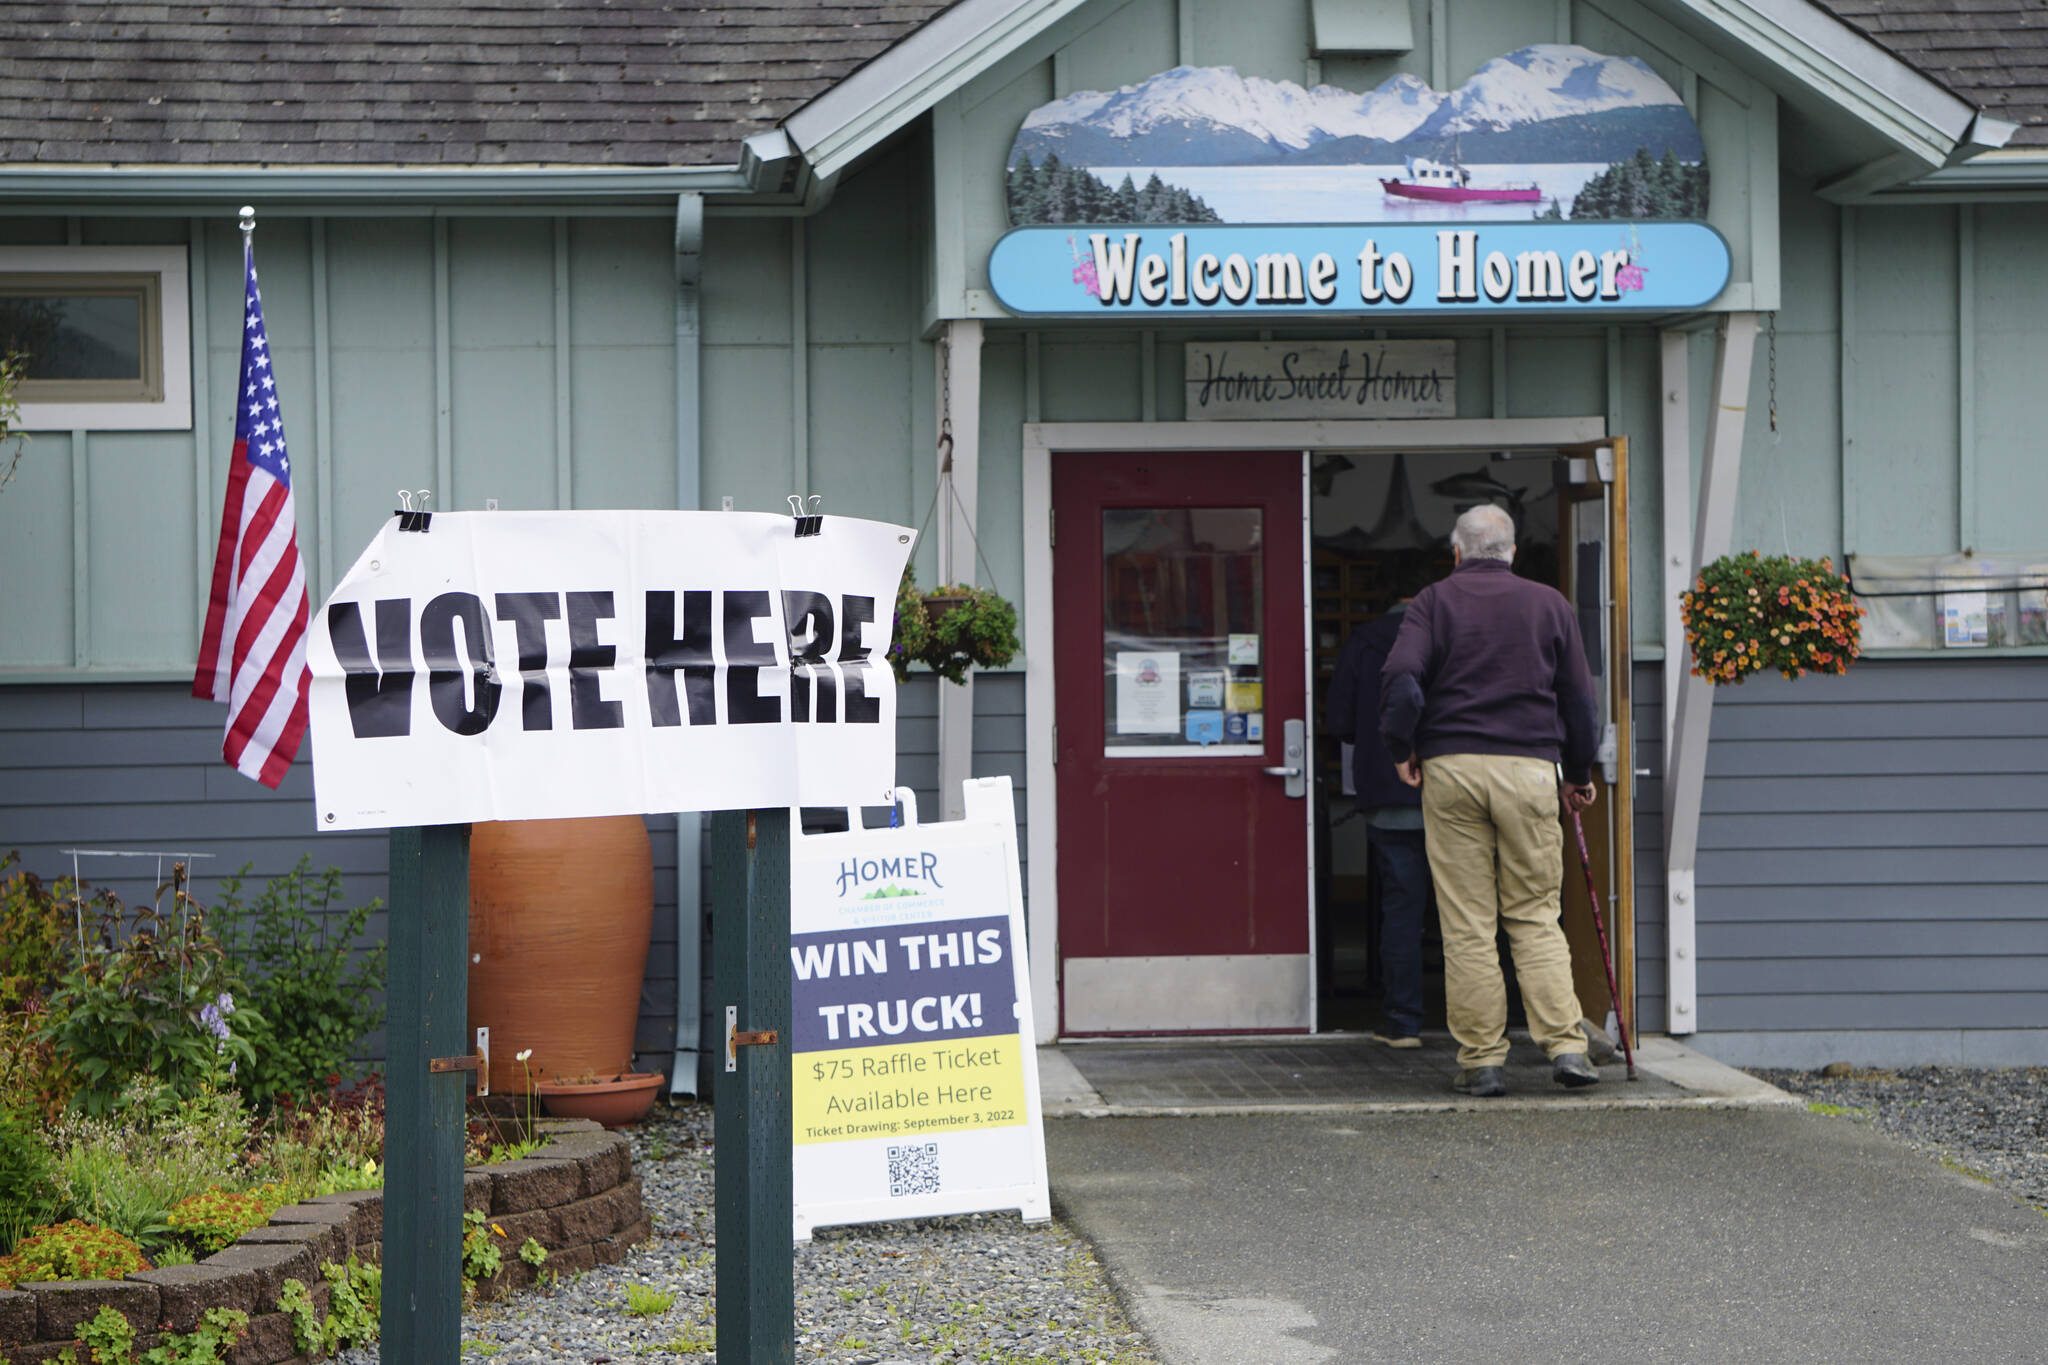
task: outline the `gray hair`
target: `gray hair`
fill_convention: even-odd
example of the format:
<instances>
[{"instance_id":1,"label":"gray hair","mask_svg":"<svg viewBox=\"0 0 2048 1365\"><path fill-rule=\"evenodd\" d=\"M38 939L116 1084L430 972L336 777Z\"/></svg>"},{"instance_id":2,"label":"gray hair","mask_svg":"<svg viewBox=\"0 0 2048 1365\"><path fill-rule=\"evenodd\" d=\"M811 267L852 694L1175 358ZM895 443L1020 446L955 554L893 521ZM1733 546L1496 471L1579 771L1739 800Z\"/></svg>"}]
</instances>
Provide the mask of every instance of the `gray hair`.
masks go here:
<instances>
[{"instance_id":1,"label":"gray hair","mask_svg":"<svg viewBox=\"0 0 2048 1365\"><path fill-rule=\"evenodd\" d=\"M1511 561L1515 551L1515 528L1512 520L1504 510L1490 503L1471 507L1459 516L1451 534L1452 542L1464 560L1484 559Z\"/></svg>"}]
</instances>

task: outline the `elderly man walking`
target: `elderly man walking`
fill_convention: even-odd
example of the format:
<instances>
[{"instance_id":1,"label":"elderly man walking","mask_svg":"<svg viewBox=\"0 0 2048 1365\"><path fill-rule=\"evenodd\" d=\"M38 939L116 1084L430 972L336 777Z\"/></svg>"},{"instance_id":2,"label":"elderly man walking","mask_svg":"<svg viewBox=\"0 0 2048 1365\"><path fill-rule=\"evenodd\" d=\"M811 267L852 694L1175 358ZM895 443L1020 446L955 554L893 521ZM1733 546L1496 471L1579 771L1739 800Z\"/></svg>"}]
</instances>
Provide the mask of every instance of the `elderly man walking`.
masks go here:
<instances>
[{"instance_id":1,"label":"elderly man walking","mask_svg":"<svg viewBox=\"0 0 2048 1365\"><path fill-rule=\"evenodd\" d=\"M1496 944L1497 929L1506 927L1532 1038L1552 1060L1554 1080L1571 1088L1598 1083L1598 1072L1589 1064L1560 913L1563 852L1557 765L1563 763L1564 799L1580 811L1592 803L1597 710L1577 620L1561 593L1513 574L1514 525L1503 510L1484 504L1461 514L1452 533L1455 571L1413 599L1384 668L1379 728L1403 780L1421 788L1427 852L1440 906L1449 1028L1459 1046L1456 1091L1477 1096L1504 1095L1506 995Z\"/></svg>"}]
</instances>

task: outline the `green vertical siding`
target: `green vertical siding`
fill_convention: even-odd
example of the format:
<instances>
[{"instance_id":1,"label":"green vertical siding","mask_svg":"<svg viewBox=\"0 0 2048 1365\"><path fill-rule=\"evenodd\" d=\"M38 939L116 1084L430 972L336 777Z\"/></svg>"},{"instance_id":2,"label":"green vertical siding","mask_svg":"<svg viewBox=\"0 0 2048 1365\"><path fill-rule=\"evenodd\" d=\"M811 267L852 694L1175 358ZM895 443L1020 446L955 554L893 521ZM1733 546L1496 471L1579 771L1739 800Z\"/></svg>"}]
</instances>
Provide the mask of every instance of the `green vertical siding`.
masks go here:
<instances>
[{"instance_id":1,"label":"green vertical siding","mask_svg":"<svg viewBox=\"0 0 2048 1365\"><path fill-rule=\"evenodd\" d=\"M1962 282L1974 305L1975 374L1967 377L1963 398L1975 408L1976 475L1971 493L1979 549L2048 549L2048 530L2040 514L2048 505L2048 459L2041 458L2044 409L2043 379L2048 373L2048 272L2043 265L2043 233L2048 221L2039 205L1984 207L1974 209L1974 278Z\"/></svg>"}]
</instances>

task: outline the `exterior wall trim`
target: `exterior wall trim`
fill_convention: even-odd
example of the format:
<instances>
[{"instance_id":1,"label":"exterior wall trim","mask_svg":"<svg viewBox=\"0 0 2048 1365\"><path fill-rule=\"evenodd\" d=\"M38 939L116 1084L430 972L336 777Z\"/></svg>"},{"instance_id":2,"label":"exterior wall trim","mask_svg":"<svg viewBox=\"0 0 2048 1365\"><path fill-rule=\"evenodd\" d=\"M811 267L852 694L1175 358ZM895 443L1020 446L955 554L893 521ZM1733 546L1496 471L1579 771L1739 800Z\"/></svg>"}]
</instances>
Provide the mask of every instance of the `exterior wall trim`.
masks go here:
<instances>
[{"instance_id":1,"label":"exterior wall trim","mask_svg":"<svg viewBox=\"0 0 2048 1365\"><path fill-rule=\"evenodd\" d=\"M1054 655L1051 458L1054 453L1149 451L1163 453L1215 450L1448 451L1572 445L1603 440L1608 434L1605 416L1510 419L1434 419L1342 421L1027 423L1022 428L1022 520L1026 613L1025 628L1027 858L1028 937L1034 1010L1040 1043L1056 1041L1058 1027L1057 792L1053 733Z\"/></svg>"}]
</instances>

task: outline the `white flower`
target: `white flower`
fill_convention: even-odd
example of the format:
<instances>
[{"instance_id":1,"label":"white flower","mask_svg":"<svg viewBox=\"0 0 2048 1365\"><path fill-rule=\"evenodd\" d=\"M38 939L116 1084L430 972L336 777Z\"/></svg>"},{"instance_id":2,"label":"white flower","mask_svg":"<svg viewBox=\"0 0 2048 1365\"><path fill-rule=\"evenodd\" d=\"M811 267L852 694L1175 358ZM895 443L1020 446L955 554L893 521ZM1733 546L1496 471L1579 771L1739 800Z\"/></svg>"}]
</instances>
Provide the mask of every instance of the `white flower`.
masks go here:
<instances>
[{"instance_id":1,"label":"white flower","mask_svg":"<svg viewBox=\"0 0 2048 1365\"><path fill-rule=\"evenodd\" d=\"M517 1053L515 1059L523 1063L529 1060L532 1055L532 1049L528 1048Z\"/></svg>"}]
</instances>

